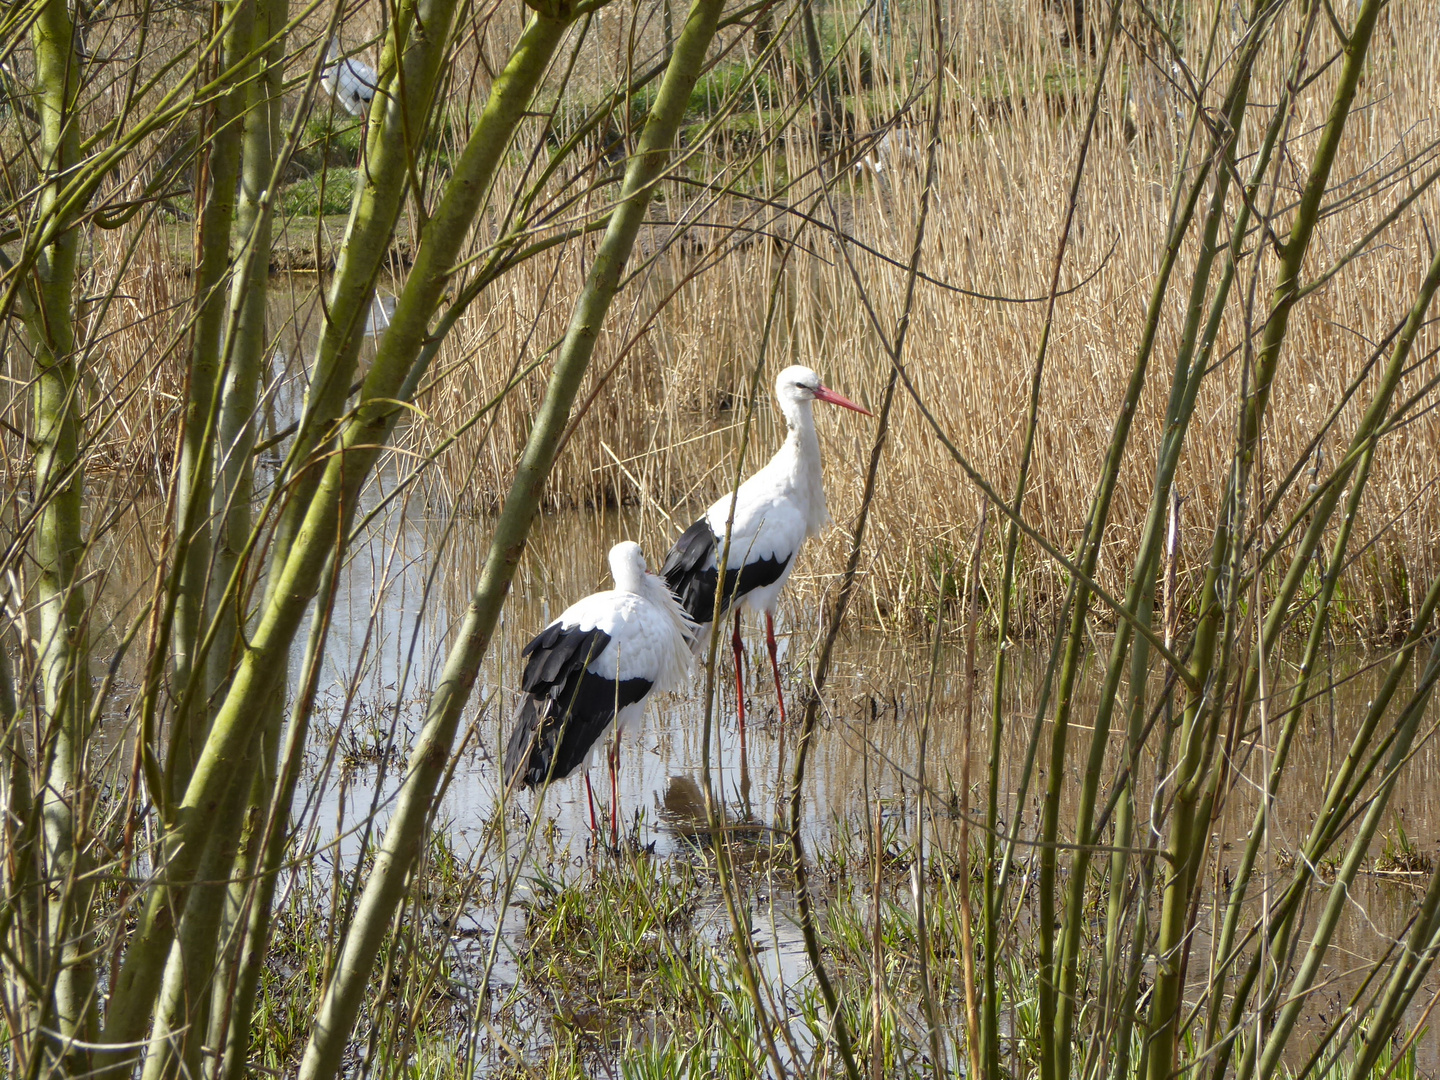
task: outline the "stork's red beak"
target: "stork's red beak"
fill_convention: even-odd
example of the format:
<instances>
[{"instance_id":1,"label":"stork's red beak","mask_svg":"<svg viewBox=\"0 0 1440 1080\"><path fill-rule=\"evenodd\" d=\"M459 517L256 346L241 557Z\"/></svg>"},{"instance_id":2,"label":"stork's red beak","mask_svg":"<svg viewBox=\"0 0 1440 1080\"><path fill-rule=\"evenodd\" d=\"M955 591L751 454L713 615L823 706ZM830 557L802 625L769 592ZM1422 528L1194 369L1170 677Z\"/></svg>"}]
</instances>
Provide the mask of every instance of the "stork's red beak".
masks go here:
<instances>
[{"instance_id":1,"label":"stork's red beak","mask_svg":"<svg viewBox=\"0 0 1440 1080\"><path fill-rule=\"evenodd\" d=\"M841 394L822 385L815 390L813 395L816 400L843 407L860 413L867 416L874 415L866 409L850 400Z\"/></svg>"}]
</instances>

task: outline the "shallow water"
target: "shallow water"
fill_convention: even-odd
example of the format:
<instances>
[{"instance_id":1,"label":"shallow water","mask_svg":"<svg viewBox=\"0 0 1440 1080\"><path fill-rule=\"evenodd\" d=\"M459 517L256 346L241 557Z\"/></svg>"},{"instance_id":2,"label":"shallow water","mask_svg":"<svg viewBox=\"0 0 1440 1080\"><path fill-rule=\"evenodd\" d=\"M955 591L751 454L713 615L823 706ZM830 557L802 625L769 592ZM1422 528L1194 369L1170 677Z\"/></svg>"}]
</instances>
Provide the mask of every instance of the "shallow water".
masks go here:
<instances>
[{"instance_id":1,"label":"shallow water","mask_svg":"<svg viewBox=\"0 0 1440 1080\"><path fill-rule=\"evenodd\" d=\"M307 776L297 816L322 865L354 873L369 823L382 831L408 748L483 559L490 521L426 515L417 497L380 519L342 571ZM962 652L958 638L945 641L927 725L928 643L868 629L858 622L844 635L825 694L822 728L812 750L805 791L802 832L811 851L842 843L880 808L901 834L913 834L922 727L925 731L925 774L933 790L958 796L964 745ZM672 536L650 514L553 514L539 519L462 725L464 744L436 818L459 858L478 863L498 794L497 762L515 703L522 646L558 612L583 594L608 586L605 553L618 538L638 539L655 565ZM620 823L637 845L662 857L688 858L705 842L703 674L689 692L663 697L619 751ZM743 742L736 724L728 642L723 643L710 763L721 809L739 834L760 837L781 824L795 752L795 729L778 724L763 634L750 627L746 673L750 722ZM1325 781L1383 668L1380 657L1349 647L1335 652L1336 691L1316 704L1288 765L1285 788L1275 805L1270 858L1277 882L1287 879L1284 858L1302 842ZM1419 894L1408 882L1362 875L1311 1016L1332 1018L1359 982L1359 969L1402 931ZM552 874L580 873L595 856L584 784L578 776L555 784L542 803L531 791L516 795L507 818L514 842L538 816ZM822 568L802 562L779 621L779 649L791 714L796 716L818 629ZM1440 845L1440 767L1433 738L1424 743L1393 797L1394 820L1427 855ZM751 916L767 937L761 965L777 985L804 983L808 967L782 888L752 899ZM1001 764L1002 805L1013 802L1045 657L1022 645L1012 658L1014 696ZM111 541L108 589L117 617L152 573L137 545L155 508L135 510L138 527L117 531ZM461 985L477 977L499 912L488 902L466 910L453 934ZM980 817L989 726L989 656L980 656L971 762L971 808ZM1218 875L1238 860L1257 805L1253 791L1242 787L1215 826L1222 852ZM1073 713L1067 797L1073 799L1088 750L1096 690L1093 663ZM491 987L512 987L520 976L512 950L523 947L524 909L508 909ZM1038 766L1017 826L1025 839L1036 823L1044 770ZM730 931L718 898L700 911L701 933L719 940ZM1196 988L1203 986L1209 912L1201 910L1191 969ZM1265 748L1257 738L1242 744L1236 768L1261 776ZM1440 1042L1428 1034L1419 1046L1422 1069L1440 1064ZM592 776L602 816L610 807L603 765ZM926 827L942 843L953 843L953 823L942 816ZM299 643L291 658L291 684L299 682ZM381 498L395 482L384 476L370 499ZM1065 806L1062 822L1074 821L1074 806ZM1272 675L1283 686L1287 668Z\"/></svg>"}]
</instances>

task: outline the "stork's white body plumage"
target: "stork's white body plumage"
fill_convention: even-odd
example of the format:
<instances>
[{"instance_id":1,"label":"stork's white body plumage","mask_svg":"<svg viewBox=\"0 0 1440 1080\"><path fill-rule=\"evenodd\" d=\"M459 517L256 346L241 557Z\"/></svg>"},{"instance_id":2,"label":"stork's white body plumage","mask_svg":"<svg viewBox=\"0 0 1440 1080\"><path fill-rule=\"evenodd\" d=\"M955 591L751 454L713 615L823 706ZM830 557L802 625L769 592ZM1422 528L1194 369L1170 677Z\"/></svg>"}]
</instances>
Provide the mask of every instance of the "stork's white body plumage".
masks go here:
<instances>
[{"instance_id":1,"label":"stork's white body plumage","mask_svg":"<svg viewBox=\"0 0 1440 1080\"><path fill-rule=\"evenodd\" d=\"M597 750L609 739L613 748L625 731L639 723L650 700L657 693L680 688L688 679L693 661L689 643L695 629L664 582L648 571L639 546L625 541L612 548L609 561L616 588L589 595L566 609L525 646L526 664L522 679L523 696L506 750L504 769L507 780L534 787L569 776L577 769L588 769ZM613 797L615 756L611 750Z\"/></svg>"},{"instance_id":2,"label":"stork's white body plumage","mask_svg":"<svg viewBox=\"0 0 1440 1080\"><path fill-rule=\"evenodd\" d=\"M739 617L742 609L764 614L782 719L784 715L772 619L804 540L819 533L830 520L823 488L820 449L812 413L813 401L833 403L869 415L867 411L825 386L813 370L798 365L782 371L776 381L775 397L788 424L787 440L766 465L730 495L722 496L677 540L660 572L698 628L695 643L697 653L707 647L719 589L722 617L733 610L736 622L732 642L736 658L740 724L743 730L743 694L739 672L740 656ZM723 580L717 570L728 528L730 541Z\"/></svg>"},{"instance_id":3,"label":"stork's white body plumage","mask_svg":"<svg viewBox=\"0 0 1440 1080\"><path fill-rule=\"evenodd\" d=\"M325 64L321 76L322 85L337 103L351 115L362 116L376 92L377 76L374 70L361 60L355 57L342 58L338 43L332 39L327 48Z\"/></svg>"},{"instance_id":4,"label":"stork's white body plumage","mask_svg":"<svg viewBox=\"0 0 1440 1080\"><path fill-rule=\"evenodd\" d=\"M661 580L648 573L638 590L616 589L592 594L570 606L549 625L577 634L600 629L610 640L586 666L586 671L610 684L642 680L650 685L642 699L619 709L611 723L598 733L590 749L590 758L610 734L622 735L635 728L654 694L680 689L688 682L694 658L687 642L694 630Z\"/></svg>"},{"instance_id":5,"label":"stork's white body plumage","mask_svg":"<svg viewBox=\"0 0 1440 1080\"><path fill-rule=\"evenodd\" d=\"M758 614L774 612L804 540L817 535L831 521L823 488L820 451L809 400L791 402L785 416L790 426L785 443L762 469L745 481L735 493L720 497L703 515L712 532L722 543L728 527L731 535L726 569L737 570L759 561L774 560L781 564L780 576L774 581L745 591L736 599L736 607ZM708 565L713 570L720 553L718 545ZM735 517L730 521L732 503Z\"/></svg>"}]
</instances>

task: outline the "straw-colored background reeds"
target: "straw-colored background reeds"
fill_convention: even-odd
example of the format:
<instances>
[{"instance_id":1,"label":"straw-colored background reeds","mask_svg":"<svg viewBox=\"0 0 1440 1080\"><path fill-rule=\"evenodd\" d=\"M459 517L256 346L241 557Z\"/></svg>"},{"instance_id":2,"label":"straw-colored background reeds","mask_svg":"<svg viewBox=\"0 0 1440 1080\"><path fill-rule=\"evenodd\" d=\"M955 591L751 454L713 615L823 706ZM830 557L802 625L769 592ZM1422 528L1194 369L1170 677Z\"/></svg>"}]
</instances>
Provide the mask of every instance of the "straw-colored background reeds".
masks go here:
<instances>
[{"instance_id":1,"label":"straw-colored background reeds","mask_svg":"<svg viewBox=\"0 0 1440 1080\"><path fill-rule=\"evenodd\" d=\"M781 290L765 370L804 362L846 393L875 405L889 370L830 225L835 219L854 242L848 250L883 321L899 309L912 220L925 174L926 108L923 99L898 120L883 174L851 169L826 201L818 197L814 142L793 138L763 153L736 186L763 197L763 176L799 177L783 199L818 220L813 226L737 193L711 203L678 183L655 208L656 222L701 221L652 265L611 320L593 380L604 376L661 295L676 290L653 327L617 365L578 428L549 488L556 505L637 499L673 514L677 525L732 480L731 450L773 287ZM1170 72L1143 60L1133 39L1110 73L1062 274L1047 368L1026 518L1064 550L1077 543L1138 342L1163 248L1190 111ZM1044 9L981 4L953 23L934 207L922 271L934 279L991 296L1045 297L1084 117L1082 78L1046 77L1074 59ZM1403 218L1301 305L1292 320L1263 442L1262 486L1273 486L1301 461L1302 476L1281 505L1292 510L1342 451L1369 397L1363 379L1328 430L1324 423L1410 303L1428 260L1437 197L1427 191ZM1018 464L1045 304L986 301L922 283L904 359L943 428L1001 493L1011 492ZM1348 127L1307 275L1326 272L1434 167L1440 64L1420 6L1387 8L1363 92L1369 101ZM978 494L949 461L913 405L901 396L870 532L870 617L904 623L932 591L935 567L961 551L978 517ZM1352 628L1381 633L1404 623L1416 586L1436 571L1440 420L1421 403L1410 422L1384 440L1358 531L1368 541L1352 579ZM573 249L554 261L538 260L494 290L447 350L449 373L423 400L433 422L412 430L415 447L431 446L504 382L525 339L532 358L561 333L565 306L541 300L570 294L584 259ZM1249 245L1179 474L1186 568L1202 565L1235 443L1236 407L1254 334L1265 317L1275 264L1272 239L1253 235ZM1185 296L1172 288L1100 562L1100 581L1118 591L1143 523ZM485 509L501 494L541 385L534 381L505 407L493 435L479 426L442 455L443 493L464 507ZM870 432L850 414L822 419L832 511L842 524L857 499ZM1329 98L1330 72L1321 73L1295 109L1277 189L1261 188L1282 227ZM900 89L857 96L856 145L904 102ZM765 379L751 467L784 437ZM1049 597L1059 576L1039 558L1020 575L1031 607ZM1415 393L1435 371L1436 335L1426 331L1404 393ZM835 567L845 537L837 530L801 571ZM1272 101L1283 74L1265 57L1252 98ZM1173 279L1187 284L1198 244L1192 234L1181 251ZM1255 122L1240 133L1241 170L1260 135ZM658 512L648 545L659 551L673 535ZM712 257L718 262L676 289L682 278ZM691 169L719 171L718 162L700 156Z\"/></svg>"},{"instance_id":2,"label":"straw-colored background reeds","mask_svg":"<svg viewBox=\"0 0 1440 1080\"><path fill-rule=\"evenodd\" d=\"M687 158L654 204L629 283L609 318L588 384L599 389L559 460L548 490L552 505L642 504L652 554L733 479L733 456L772 291L779 289L748 470L784 437L768 391L775 371L802 362L856 400L877 404L889 369L846 261L851 261L888 334L899 307L925 162L932 85L910 83L919 30L897 12L887 35L877 15L828 9L822 19L848 115L841 135L819 140L801 101L806 73L794 49L750 77L712 78L709 93L733 92L733 109L708 129L703 115L687 128ZM936 188L921 272L939 283L1023 303L981 299L922 281L903 359L947 434L1002 494L1013 491L1053 262L1097 55L1072 45L1055 8L1036 2L963 5L949 21ZM1188 86L1154 30L1131 24L1110 67L1060 280L1025 518L1064 550L1078 542L1158 270L1182 157L1190 143ZM402 444L407 452L439 455L425 482L435 508L484 514L501 498L544 385L546 349L559 339L594 244L593 233L534 258L491 284L450 335ZM1428 259L1438 198L1430 190L1294 313L1264 434L1258 495L1299 465L1302 475L1281 504L1291 512L1342 450L1369 395L1363 378L1328 430L1323 424L1407 308ZM1440 51L1425 4L1386 8L1307 269L1310 280L1327 271L1437 166ZM160 218L97 238L92 282L120 273L124 297L89 334L96 392L127 403L97 440L114 444L99 460L146 471L143 458L169 455L184 318L173 315L189 287L157 271ZM867 618L903 626L928 607L937 568L959 556L979 515L979 494L951 464L911 401L899 397L869 538ZM1356 631L1380 635L1405 624L1415 588L1437 570L1439 424L1429 396L1382 443L1361 518L1346 610ZM1275 234L1251 234L1178 477L1184 532L1182 589L1195 587L1235 443L1236 403L1273 282ZM1118 591L1142 524L1183 312L1184 286L1168 299L1099 565L1100 582ZM1259 196L1281 236L1339 68L1317 52L1287 129L1285 155ZM558 177L545 189L557 216L535 232L595 219L619 189L603 182L603 142L626 138L636 121L621 107L593 140L588 174ZM606 9L592 27L616 68L588 70L579 83L591 104L661 35L658 12ZM832 513L843 526L858 496L871 429L849 413L821 418ZM1242 178L1284 74L1278 44L1262 54L1238 157ZM1020 609L1042 613L1061 576L1033 550L1022 557ZM457 75L450 99L457 139L495 62L473 63L475 38L467 38L469 83ZM524 131L497 183L501 206L532 177L538 126ZM796 581L822 580L843 551L843 529L808 552ZM1417 392L1435 372L1436 334L1426 329L1401 397ZM1198 57L1209 29L1209 8L1177 16L1171 29ZM1205 105L1213 123L1234 37L1226 23ZM732 33L721 42L734 72L755 65L755 39ZM478 409L530 365L537 365L497 412L473 423ZM1191 230L1173 277L1187 288L1198 241ZM313 245L316 223L295 219L280 242ZM482 253L500 226L493 214L477 228L473 247ZM347 47L364 47L362 19L344 33ZM854 166L869 153L884 171ZM296 76L311 54L296 51Z\"/></svg>"}]
</instances>

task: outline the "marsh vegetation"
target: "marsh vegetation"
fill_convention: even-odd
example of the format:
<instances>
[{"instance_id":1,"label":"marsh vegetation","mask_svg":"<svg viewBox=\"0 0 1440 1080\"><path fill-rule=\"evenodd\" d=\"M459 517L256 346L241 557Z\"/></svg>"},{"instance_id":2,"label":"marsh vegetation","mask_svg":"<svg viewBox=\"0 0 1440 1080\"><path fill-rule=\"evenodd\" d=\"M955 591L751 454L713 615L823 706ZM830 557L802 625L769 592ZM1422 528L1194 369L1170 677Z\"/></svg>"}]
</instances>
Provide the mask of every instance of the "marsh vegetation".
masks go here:
<instances>
[{"instance_id":1,"label":"marsh vegetation","mask_svg":"<svg viewBox=\"0 0 1440 1080\"><path fill-rule=\"evenodd\" d=\"M1435 684L1440 679L1435 294L1440 65L1433 4L1372 1L817 3L535 1L531 3L20 0L0 13L0 721L0 1027L6 1072L17 1077L902 1076L1267 1079L1433 1075L1440 919ZM768 393L776 371L798 361L877 414L820 421L834 528L806 549L782 615L790 722L776 719L762 652L747 661L748 733L718 651L621 751L617 847L587 828L579 780L507 795L497 774L527 638L602 580L604 551L624 536L658 560L694 512L754 470L784 434ZM355 116L325 91L341 54L373 76L374 99Z\"/></svg>"}]
</instances>

